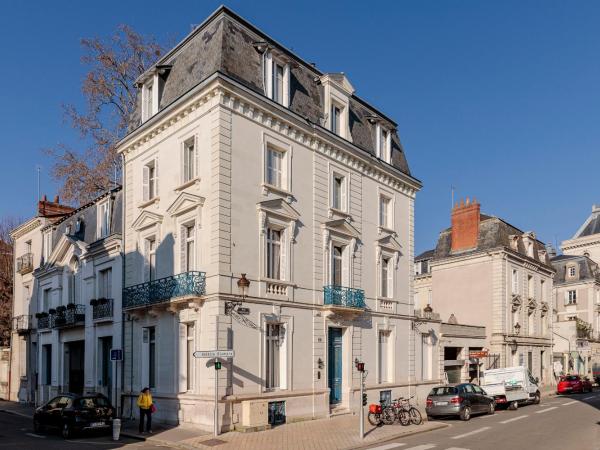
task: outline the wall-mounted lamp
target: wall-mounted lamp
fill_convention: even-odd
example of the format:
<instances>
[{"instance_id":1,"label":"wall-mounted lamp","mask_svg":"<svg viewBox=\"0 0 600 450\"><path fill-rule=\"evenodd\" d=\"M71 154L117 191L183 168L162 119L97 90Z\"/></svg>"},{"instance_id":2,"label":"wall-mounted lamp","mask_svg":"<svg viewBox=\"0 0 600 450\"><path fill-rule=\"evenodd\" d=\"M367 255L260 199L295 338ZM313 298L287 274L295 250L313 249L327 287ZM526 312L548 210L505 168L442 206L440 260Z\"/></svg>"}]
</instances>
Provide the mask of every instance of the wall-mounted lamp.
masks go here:
<instances>
[{"instance_id":1,"label":"wall-mounted lamp","mask_svg":"<svg viewBox=\"0 0 600 450\"><path fill-rule=\"evenodd\" d=\"M240 279L238 279L237 283L239 294L243 299L240 301L225 301L225 314L229 316L233 310L237 307L241 306L243 302L246 298L251 283L246 277L246 273L242 273Z\"/></svg>"}]
</instances>

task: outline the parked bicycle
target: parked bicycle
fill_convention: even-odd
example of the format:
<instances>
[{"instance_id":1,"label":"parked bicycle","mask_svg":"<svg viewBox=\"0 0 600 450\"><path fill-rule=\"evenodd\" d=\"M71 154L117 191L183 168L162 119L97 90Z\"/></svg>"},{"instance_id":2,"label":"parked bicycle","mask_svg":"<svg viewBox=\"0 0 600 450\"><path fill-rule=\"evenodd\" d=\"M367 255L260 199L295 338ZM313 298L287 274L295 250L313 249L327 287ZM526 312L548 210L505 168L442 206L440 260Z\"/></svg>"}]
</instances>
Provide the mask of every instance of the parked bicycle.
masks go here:
<instances>
[{"instance_id":1,"label":"parked bicycle","mask_svg":"<svg viewBox=\"0 0 600 450\"><path fill-rule=\"evenodd\" d=\"M368 421L371 425L376 426L388 425L393 424L396 419L396 416L394 410L391 405L387 405L383 401L378 404L373 404L369 405Z\"/></svg>"},{"instance_id":2,"label":"parked bicycle","mask_svg":"<svg viewBox=\"0 0 600 450\"><path fill-rule=\"evenodd\" d=\"M402 425L407 425L411 423L415 425L420 425L422 422L422 417L420 412L415 406L411 405L411 401L414 397L414 395L409 398L405 398L401 397L393 401L392 404L396 416Z\"/></svg>"}]
</instances>

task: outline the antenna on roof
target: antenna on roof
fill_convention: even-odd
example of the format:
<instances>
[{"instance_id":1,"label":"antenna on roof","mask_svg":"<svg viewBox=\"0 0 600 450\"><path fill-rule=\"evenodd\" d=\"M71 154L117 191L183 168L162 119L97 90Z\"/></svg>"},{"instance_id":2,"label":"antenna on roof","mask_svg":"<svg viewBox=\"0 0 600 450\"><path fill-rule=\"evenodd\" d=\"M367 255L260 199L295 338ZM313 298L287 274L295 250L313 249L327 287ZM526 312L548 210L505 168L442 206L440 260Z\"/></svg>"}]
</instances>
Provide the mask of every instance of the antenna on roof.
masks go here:
<instances>
[{"instance_id":1,"label":"antenna on roof","mask_svg":"<svg viewBox=\"0 0 600 450\"><path fill-rule=\"evenodd\" d=\"M36 204L40 199L40 177L41 167L40 165L36 165L37 177L37 193Z\"/></svg>"}]
</instances>

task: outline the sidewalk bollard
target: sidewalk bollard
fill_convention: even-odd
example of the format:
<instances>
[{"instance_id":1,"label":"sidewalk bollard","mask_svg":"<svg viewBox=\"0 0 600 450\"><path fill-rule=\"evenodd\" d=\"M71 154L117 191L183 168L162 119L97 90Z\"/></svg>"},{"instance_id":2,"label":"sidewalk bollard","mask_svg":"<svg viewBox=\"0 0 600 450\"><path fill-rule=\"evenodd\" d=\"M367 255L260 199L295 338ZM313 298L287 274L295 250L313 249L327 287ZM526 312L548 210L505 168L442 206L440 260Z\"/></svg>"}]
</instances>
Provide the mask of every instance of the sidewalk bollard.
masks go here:
<instances>
[{"instance_id":1,"label":"sidewalk bollard","mask_svg":"<svg viewBox=\"0 0 600 450\"><path fill-rule=\"evenodd\" d=\"M121 420L116 418L114 419L113 420L112 429L113 441L118 441L120 437L121 424Z\"/></svg>"}]
</instances>

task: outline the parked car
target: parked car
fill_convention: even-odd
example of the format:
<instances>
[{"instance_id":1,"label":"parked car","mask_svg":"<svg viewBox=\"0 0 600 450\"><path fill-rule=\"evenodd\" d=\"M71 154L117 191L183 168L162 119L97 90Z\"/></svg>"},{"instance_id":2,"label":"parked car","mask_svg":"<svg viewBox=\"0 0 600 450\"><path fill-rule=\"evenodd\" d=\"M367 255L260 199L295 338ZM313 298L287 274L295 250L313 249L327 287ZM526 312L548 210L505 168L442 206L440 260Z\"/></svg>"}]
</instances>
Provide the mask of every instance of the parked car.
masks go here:
<instances>
[{"instance_id":1,"label":"parked car","mask_svg":"<svg viewBox=\"0 0 600 450\"><path fill-rule=\"evenodd\" d=\"M557 394L564 394L577 393L592 392L593 389L591 381L586 377L583 378L578 375L567 375L560 377L557 387Z\"/></svg>"},{"instance_id":2,"label":"parked car","mask_svg":"<svg viewBox=\"0 0 600 450\"><path fill-rule=\"evenodd\" d=\"M468 421L473 414L494 414L496 405L494 399L485 392L480 386L470 383L461 383L435 387L432 390L429 394L426 401L426 411L428 418L434 418L440 416L459 416L461 420Z\"/></svg>"},{"instance_id":3,"label":"parked car","mask_svg":"<svg viewBox=\"0 0 600 450\"><path fill-rule=\"evenodd\" d=\"M85 430L109 430L112 424L114 410L108 398L101 394L88 394L84 395L68 394L61 394L35 410L33 421L34 431L38 433L48 429L59 429L65 439L72 437L76 433Z\"/></svg>"},{"instance_id":4,"label":"parked car","mask_svg":"<svg viewBox=\"0 0 600 450\"><path fill-rule=\"evenodd\" d=\"M487 393L495 399L497 406L509 406L510 409L517 409L519 405L530 403L539 404L541 400L541 393L538 385L539 379L533 377L529 370L523 366L511 367L485 370L481 379L481 386Z\"/></svg>"}]
</instances>

